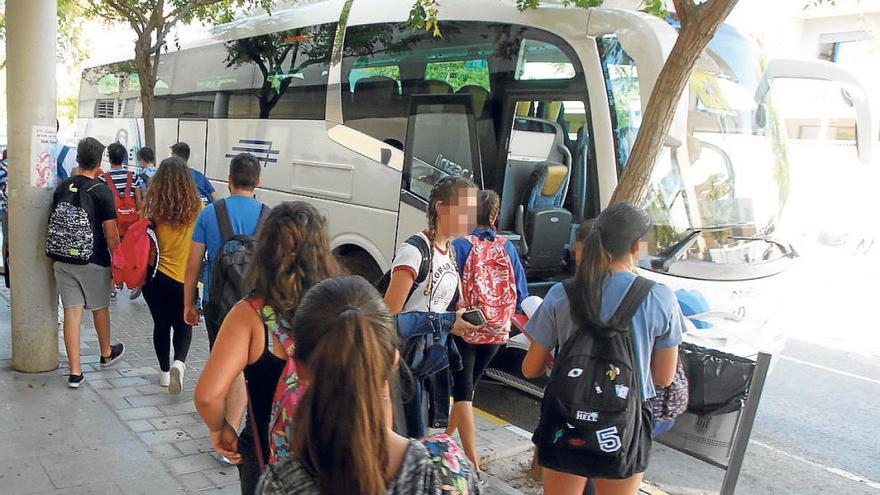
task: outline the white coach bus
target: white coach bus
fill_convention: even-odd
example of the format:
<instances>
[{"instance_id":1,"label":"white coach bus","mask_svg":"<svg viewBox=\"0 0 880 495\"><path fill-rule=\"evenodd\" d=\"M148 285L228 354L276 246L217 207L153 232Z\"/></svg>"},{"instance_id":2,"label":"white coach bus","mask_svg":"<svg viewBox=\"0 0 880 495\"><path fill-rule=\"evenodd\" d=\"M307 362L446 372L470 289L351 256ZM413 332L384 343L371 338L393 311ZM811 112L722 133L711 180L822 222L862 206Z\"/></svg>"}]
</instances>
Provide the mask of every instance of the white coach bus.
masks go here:
<instances>
[{"instance_id":1,"label":"white coach bus","mask_svg":"<svg viewBox=\"0 0 880 495\"><path fill-rule=\"evenodd\" d=\"M173 142L188 141L192 150L190 165L203 171L223 193L230 156L246 150L256 155L265 166L257 198L269 204L298 199L313 203L328 216L333 247L351 270L374 279L389 267L397 244L425 225L426 193L441 176L459 173L502 195L501 230L518 244L535 292L572 273L576 228L607 205L626 162L655 80L676 38L675 20L667 22L632 10L609 8L565 9L553 4L520 14L513 0L444 0L441 11L442 38L410 29L405 22L413 0L302 0L297 7L220 26L206 42L161 54L155 101L158 157L165 156ZM687 93L683 96L644 204L656 224L649 235L645 274L676 289L697 290L710 304L694 339L742 355L782 350L783 332L765 325L775 308L779 277L795 254L790 244L774 236L789 189L789 162L784 128L773 106L770 81L778 76L842 80L848 76L817 62L766 62L757 42L731 26L723 26L697 65ZM133 155L143 143L138 81L131 60L84 69L81 88L78 135L125 143ZM864 116L867 106L860 88L848 79L848 97ZM871 135L870 120L859 119L860 134ZM865 159L871 152L865 140L860 151Z\"/></svg>"}]
</instances>

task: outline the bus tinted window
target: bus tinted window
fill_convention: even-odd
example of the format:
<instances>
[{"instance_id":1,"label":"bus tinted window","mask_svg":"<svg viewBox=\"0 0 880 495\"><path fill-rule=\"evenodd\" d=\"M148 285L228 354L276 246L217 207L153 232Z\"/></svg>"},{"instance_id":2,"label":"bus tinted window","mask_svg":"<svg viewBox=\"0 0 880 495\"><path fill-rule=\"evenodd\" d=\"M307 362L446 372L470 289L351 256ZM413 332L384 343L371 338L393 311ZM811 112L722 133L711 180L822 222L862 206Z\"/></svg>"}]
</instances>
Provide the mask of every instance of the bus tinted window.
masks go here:
<instances>
[{"instance_id":1,"label":"bus tinted window","mask_svg":"<svg viewBox=\"0 0 880 495\"><path fill-rule=\"evenodd\" d=\"M329 62L336 24L330 23L161 54L155 91L154 116L158 118L219 118L324 119ZM95 100L139 98L140 87L132 61L96 67L84 71L81 89L81 115L94 113L96 117L113 117L104 104L100 111L96 110ZM126 103L125 116L140 114Z\"/></svg>"},{"instance_id":2,"label":"bus tinted window","mask_svg":"<svg viewBox=\"0 0 880 495\"><path fill-rule=\"evenodd\" d=\"M491 91L488 61L484 59L474 59L464 61L442 62L428 63L426 67L425 78L428 81L441 81L450 85L453 91L457 92L463 87L467 85L472 85L480 87L487 91Z\"/></svg>"},{"instance_id":3,"label":"bus tinted window","mask_svg":"<svg viewBox=\"0 0 880 495\"><path fill-rule=\"evenodd\" d=\"M317 26L290 30L225 43L226 55L224 62L230 68L251 68L254 73L253 83L244 93L257 101L256 106L250 106L247 117L266 119L323 119L326 105L326 88L329 71L329 65L336 25L331 23Z\"/></svg>"},{"instance_id":4,"label":"bus tinted window","mask_svg":"<svg viewBox=\"0 0 880 495\"><path fill-rule=\"evenodd\" d=\"M614 131L615 149L617 156L619 173L625 166L641 123L642 114L638 72L635 62L623 49L615 35L607 35L599 38L599 44L602 51L603 69L610 97L609 102L612 107L612 120Z\"/></svg>"},{"instance_id":5,"label":"bus tinted window","mask_svg":"<svg viewBox=\"0 0 880 495\"><path fill-rule=\"evenodd\" d=\"M387 66L364 67L353 69L349 75L349 87L353 93L359 80L377 77L383 77L393 79L397 84L398 93L400 90L400 68L395 65L391 65Z\"/></svg>"},{"instance_id":6,"label":"bus tinted window","mask_svg":"<svg viewBox=\"0 0 880 495\"><path fill-rule=\"evenodd\" d=\"M574 78L576 74L574 66L564 52L558 47L551 43L536 40L526 39L521 44L515 75L517 80L537 80L570 79Z\"/></svg>"},{"instance_id":7,"label":"bus tinted window","mask_svg":"<svg viewBox=\"0 0 880 495\"><path fill-rule=\"evenodd\" d=\"M554 35L537 29L507 24L463 21L442 22L443 37L434 37L432 33L412 30L408 25L394 23L354 26L347 28L343 53L343 117L346 125L385 142L405 143L411 95L461 94L469 97L476 122L484 178L489 188L495 183L495 170L503 168L504 153L499 153L506 94L510 91L557 91L584 94L585 84L582 70L576 62L571 48Z\"/></svg>"}]
</instances>

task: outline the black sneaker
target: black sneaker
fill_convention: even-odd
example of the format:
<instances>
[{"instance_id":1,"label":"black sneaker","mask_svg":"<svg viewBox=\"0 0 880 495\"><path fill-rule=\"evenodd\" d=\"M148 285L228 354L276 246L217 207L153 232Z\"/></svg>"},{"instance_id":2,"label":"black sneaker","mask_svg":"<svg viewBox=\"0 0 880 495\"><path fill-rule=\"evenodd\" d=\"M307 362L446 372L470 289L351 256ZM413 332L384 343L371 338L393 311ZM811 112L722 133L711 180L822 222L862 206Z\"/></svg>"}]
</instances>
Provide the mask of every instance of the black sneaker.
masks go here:
<instances>
[{"instance_id":1,"label":"black sneaker","mask_svg":"<svg viewBox=\"0 0 880 495\"><path fill-rule=\"evenodd\" d=\"M124 353L125 349L124 344L120 342L121 343L111 346L111 354L108 356L101 356L101 363L102 367L106 367L110 366L116 362Z\"/></svg>"},{"instance_id":2,"label":"black sneaker","mask_svg":"<svg viewBox=\"0 0 880 495\"><path fill-rule=\"evenodd\" d=\"M84 380L84 375L82 374L77 375L69 374L68 377L68 388L78 388Z\"/></svg>"}]
</instances>

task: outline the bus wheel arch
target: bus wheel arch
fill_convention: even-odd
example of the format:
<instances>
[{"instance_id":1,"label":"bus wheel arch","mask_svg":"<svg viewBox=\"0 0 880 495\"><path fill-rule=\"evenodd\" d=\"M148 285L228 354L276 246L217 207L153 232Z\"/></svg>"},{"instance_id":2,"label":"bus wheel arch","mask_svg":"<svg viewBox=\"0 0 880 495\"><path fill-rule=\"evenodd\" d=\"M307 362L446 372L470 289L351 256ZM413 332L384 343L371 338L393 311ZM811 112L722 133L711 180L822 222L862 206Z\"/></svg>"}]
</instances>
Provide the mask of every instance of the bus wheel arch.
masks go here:
<instances>
[{"instance_id":1,"label":"bus wheel arch","mask_svg":"<svg viewBox=\"0 0 880 495\"><path fill-rule=\"evenodd\" d=\"M349 274L362 276L371 283L377 281L382 275L382 270L377 262L371 254L361 247L353 244L345 244L336 248L334 252L342 265Z\"/></svg>"}]
</instances>

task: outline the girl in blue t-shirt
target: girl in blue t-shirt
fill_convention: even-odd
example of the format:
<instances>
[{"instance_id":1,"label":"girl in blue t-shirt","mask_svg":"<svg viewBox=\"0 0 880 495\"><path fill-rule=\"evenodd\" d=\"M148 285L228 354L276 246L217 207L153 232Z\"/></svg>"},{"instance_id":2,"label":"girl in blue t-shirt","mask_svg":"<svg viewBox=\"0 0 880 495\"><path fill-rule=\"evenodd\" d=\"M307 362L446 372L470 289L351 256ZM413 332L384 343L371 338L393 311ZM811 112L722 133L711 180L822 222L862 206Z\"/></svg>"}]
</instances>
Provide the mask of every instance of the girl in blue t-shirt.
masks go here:
<instances>
[{"instance_id":1,"label":"girl in blue t-shirt","mask_svg":"<svg viewBox=\"0 0 880 495\"><path fill-rule=\"evenodd\" d=\"M627 203L618 203L604 210L596 219L592 229L584 240L571 302L562 284L558 284L549 291L543 303L527 324L526 332L534 339L521 367L525 377L535 377L543 373L550 353L554 348L559 348L587 321L605 322L614 314L636 277L633 271L638 259L640 238L648 232L652 222L644 211ZM675 374L679 343L685 322L672 291L663 285L655 284L634 315L632 321L632 338L636 369L642 385L642 399L646 400L654 396L654 385L665 386L671 383ZM544 488L546 493L581 495L588 478L544 468ZM594 479L597 491L601 495L632 495L638 492L643 473L637 473L625 479ZM650 449L650 440L647 440L646 451Z\"/></svg>"}]
</instances>

